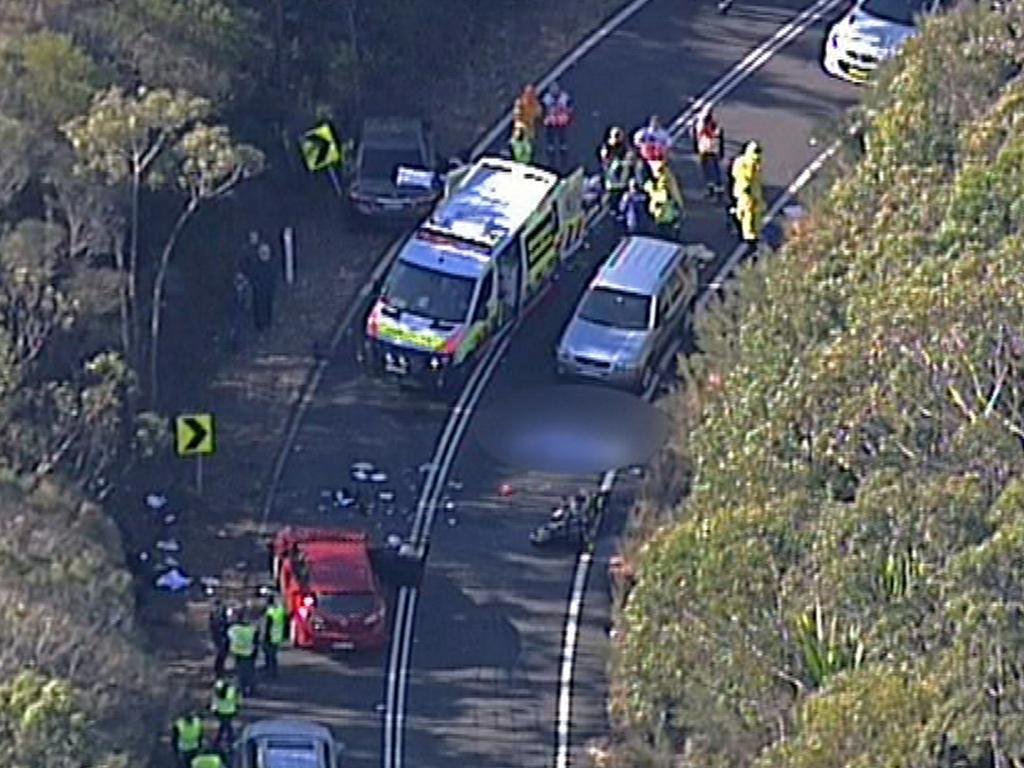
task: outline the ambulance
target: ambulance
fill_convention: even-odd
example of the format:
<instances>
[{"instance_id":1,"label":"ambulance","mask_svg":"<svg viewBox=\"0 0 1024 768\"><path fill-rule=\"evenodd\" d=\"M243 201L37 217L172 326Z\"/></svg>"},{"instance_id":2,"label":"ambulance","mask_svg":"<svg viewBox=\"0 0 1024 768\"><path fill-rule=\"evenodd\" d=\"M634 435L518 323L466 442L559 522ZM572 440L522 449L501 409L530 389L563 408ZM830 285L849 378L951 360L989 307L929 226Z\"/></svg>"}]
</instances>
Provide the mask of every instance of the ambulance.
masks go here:
<instances>
[{"instance_id":1,"label":"ambulance","mask_svg":"<svg viewBox=\"0 0 1024 768\"><path fill-rule=\"evenodd\" d=\"M395 378L407 384L441 390L459 383L486 344L511 323L548 282L559 263L581 244L585 223L583 204L584 173L581 167L564 179L546 169L488 156L447 175L445 193L432 212L403 243L382 283L366 318L362 360L373 374Z\"/></svg>"}]
</instances>

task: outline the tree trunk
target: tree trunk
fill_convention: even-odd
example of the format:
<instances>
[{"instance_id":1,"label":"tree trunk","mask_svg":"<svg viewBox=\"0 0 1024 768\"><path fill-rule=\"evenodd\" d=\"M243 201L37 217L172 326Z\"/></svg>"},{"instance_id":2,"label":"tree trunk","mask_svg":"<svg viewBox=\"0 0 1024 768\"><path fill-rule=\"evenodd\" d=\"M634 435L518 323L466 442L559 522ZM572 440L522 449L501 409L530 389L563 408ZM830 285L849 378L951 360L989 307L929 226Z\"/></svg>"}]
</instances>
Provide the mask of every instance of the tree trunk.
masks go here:
<instances>
[{"instance_id":1,"label":"tree trunk","mask_svg":"<svg viewBox=\"0 0 1024 768\"><path fill-rule=\"evenodd\" d=\"M129 359L140 361L137 346L136 306L137 288L138 240L141 175L143 169L136 167L133 171L131 186L130 237L127 263L126 306L126 312L128 351L126 353Z\"/></svg>"},{"instance_id":2,"label":"tree trunk","mask_svg":"<svg viewBox=\"0 0 1024 768\"><path fill-rule=\"evenodd\" d=\"M159 387L158 376L159 354L159 342L162 314L162 303L168 269L176 244L185 225L198 208L199 198L193 197L188 202L176 221L162 249L159 266L153 285L149 345L149 377L150 405L155 411L159 405Z\"/></svg>"}]
</instances>

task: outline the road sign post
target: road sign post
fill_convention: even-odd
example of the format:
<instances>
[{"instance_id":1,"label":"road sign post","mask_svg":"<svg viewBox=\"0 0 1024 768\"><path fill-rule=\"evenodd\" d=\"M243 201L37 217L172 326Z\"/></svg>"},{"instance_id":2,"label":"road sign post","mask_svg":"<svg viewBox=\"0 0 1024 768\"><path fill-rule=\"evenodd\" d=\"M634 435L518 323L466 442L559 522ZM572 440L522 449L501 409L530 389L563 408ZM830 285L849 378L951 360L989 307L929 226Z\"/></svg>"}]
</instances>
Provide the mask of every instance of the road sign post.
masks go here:
<instances>
[{"instance_id":1,"label":"road sign post","mask_svg":"<svg viewBox=\"0 0 1024 768\"><path fill-rule=\"evenodd\" d=\"M196 456L196 474L195 478L196 490L200 496L203 492L203 456L213 454L215 450L215 426L213 414L207 413L180 414L175 419L175 448L178 455L184 457Z\"/></svg>"},{"instance_id":2,"label":"road sign post","mask_svg":"<svg viewBox=\"0 0 1024 768\"><path fill-rule=\"evenodd\" d=\"M295 265L294 232L292 227L286 227L283 232L283 247L284 269L285 280L286 284L291 285L295 283Z\"/></svg>"}]
</instances>

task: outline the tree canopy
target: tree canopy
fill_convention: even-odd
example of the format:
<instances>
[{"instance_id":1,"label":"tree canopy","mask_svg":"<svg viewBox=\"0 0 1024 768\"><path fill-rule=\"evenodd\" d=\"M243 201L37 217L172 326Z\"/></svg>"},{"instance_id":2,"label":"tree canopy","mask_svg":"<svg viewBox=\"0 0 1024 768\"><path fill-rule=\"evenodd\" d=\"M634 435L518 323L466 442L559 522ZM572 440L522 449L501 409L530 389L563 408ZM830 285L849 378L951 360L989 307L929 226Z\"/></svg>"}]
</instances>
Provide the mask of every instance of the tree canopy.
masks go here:
<instances>
[{"instance_id":1,"label":"tree canopy","mask_svg":"<svg viewBox=\"0 0 1024 768\"><path fill-rule=\"evenodd\" d=\"M693 475L688 494L635 542L638 580L621 614L614 663L613 711L621 731L633 734L622 759L635 763L770 768L1017 766L1024 764L1024 684L1021 674L1024 579L1024 460L1024 236L1024 91L1021 5L1014 3L1001 12L971 5L934 20L886 67L850 120L862 124L862 142L850 140L828 185L818 190L804 225L781 250L739 270L734 298L698 322L698 351L684 365L687 388L670 403L681 426L674 455L663 472Z\"/></svg>"}]
</instances>

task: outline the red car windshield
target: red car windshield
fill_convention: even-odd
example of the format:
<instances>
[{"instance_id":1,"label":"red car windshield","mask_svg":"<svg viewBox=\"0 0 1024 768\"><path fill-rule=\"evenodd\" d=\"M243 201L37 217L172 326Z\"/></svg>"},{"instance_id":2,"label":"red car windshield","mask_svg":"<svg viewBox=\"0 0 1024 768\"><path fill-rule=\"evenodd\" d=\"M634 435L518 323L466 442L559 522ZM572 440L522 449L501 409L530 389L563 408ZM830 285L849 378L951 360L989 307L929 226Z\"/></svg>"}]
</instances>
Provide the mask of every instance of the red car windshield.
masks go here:
<instances>
[{"instance_id":1,"label":"red car windshield","mask_svg":"<svg viewBox=\"0 0 1024 768\"><path fill-rule=\"evenodd\" d=\"M376 596L372 593L331 593L325 594L321 593L316 595L316 608L326 614L337 616L362 616L372 613L377 604Z\"/></svg>"}]
</instances>

